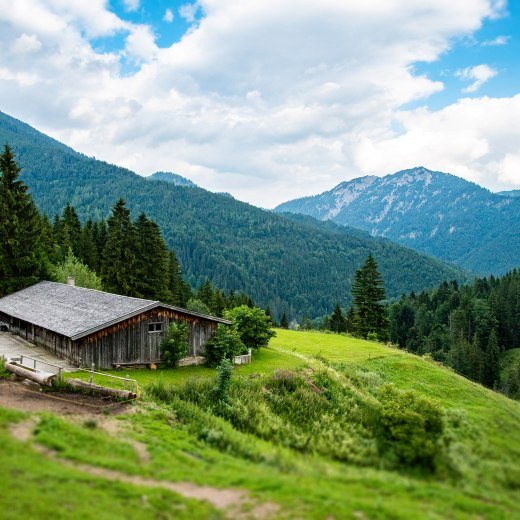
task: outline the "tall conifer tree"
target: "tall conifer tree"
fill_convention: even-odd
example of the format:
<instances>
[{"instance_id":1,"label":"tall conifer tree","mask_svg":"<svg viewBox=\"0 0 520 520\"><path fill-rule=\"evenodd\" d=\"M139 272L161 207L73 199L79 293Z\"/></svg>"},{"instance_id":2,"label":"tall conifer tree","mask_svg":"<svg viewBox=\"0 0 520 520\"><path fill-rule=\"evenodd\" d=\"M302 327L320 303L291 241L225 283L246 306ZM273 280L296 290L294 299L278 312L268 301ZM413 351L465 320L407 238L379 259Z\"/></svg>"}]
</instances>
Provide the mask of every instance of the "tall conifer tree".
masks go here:
<instances>
[{"instance_id":1,"label":"tall conifer tree","mask_svg":"<svg viewBox=\"0 0 520 520\"><path fill-rule=\"evenodd\" d=\"M137 238L137 274L139 286L139 292L146 298L166 301L170 299L168 286L169 268L168 250L157 224L151 220L143 213L142 213L135 223L135 227Z\"/></svg>"},{"instance_id":2,"label":"tall conifer tree","mask_svg":"<svg viewBox=\"0 0 520 520\"><path fill-rule=\"evenodd\" d=\"M283 312L283 313L280 320L280 327L284 329L287 329L289 325L287 317L285 312Z\"/></svg>"},{"instance_id":3,"label":"tall conifer tree","mask_svg":"<svg viewBox=\"0 0 520 520\"><path fill-rule=\"evenodd\" d=\"M170 301L175 305L185 307L192 296L192 292L191 288L184 280L182 274L181 267L174 252L170 250L168 259L168 261Z\"/></svg>"},{"instance_id":4,"label":"tall conifer tree","mask_svg":"<svg viewBox=\"0 0 520 520\"><path fill-rule=\"evenodd\" d=\"M337 333L341 333L346 331L346 321L340 306L337 302L335 308L330 318L330 330Z\"/></svg>"},{"instance_id":5,"label":"tall conifer tree","mask_svg":"<svg viewBox=\"0 0 520 520\"><path fill-rule=\"evenodd\" d=\"M19 179L20 169L17 165L13 154L9 146L5 145L4 150L0 157L0 296L22 289L36 282L44 273L44 263L41 239L40 217L36 207L24 183Z\"/></svg>"},{"instance_id":6,"label":"tall conifer tree","mask_svg":"<svg viewBox=\"0 0 520 520\"><path fill-rule=\"evenodd\" d=\"M370 252L362 268L356 271L352 292L356 316L355 323L355 332L365 338L369 332L377 332L379 339L387 339L388 335L388 323L384 305L381 303L386 297L384 285L384 281L379 272L376 261Z\"/></svg>"},{"instance_id":7,"label":"tall conifer tree","mask_svg":"<svg viewBox=\"0 0 520 520\"><path fill-rule=\"evenodd\" d=\"M123 295L140 297L136 255L137 239L135 228L131 221L129 211L124 200L120 199L113 208L112 213L107 222L108 226L108 233L103 253L101 269L101 276L104 286L108 291Z\"/></svg>"}]
</instances>

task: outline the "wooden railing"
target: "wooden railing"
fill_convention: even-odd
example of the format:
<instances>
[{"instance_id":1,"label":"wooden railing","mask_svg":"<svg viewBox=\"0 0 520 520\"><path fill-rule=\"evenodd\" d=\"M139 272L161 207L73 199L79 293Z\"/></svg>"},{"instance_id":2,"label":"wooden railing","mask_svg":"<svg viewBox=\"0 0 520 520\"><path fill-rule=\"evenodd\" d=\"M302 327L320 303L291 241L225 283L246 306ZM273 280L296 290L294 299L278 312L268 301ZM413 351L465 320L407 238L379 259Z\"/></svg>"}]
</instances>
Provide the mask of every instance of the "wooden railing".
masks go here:
<instances>
[{"instance_id":1,"label":"wooden railing","mask_svg":"<svg viewBox=\"0 0 520 520\"><path fill-rule=\"evenodd\" d=\"M23 367L30 368L37 372L37 365L42 364L55 369L56 370L52 373L56 373L60 382L62 379L62 373L63 369L61 366L38 359L33 358L29 356L20 354L18 358L11 358L10 361L14 361ZM26 364L28 363L23 364L27 359L32 363Z\"/></svg>"},{"instance_id":2,"label":"wooden railing","mask_svg":"<svg viewBox=\"0 0 520 520\"><path fill-rule=\"evenodd\" d=\"M234 357L234 363L235 365L248 364L252 362L252 351L250 347L247 354L240 355Z\"/></svg>"},{"instance_id":3,"label":"wooden railing","mask_svg":"<svg viewBox=\"0 0 520 520\"><path fill-rule=\"evenodd\" d=\"M131 379L128 374L124 377L116 376L108 373L100 372L95 370L95 366L96 365L92 364L90 369L82 368L77 369L79 370L88 373L89 377L88 382L94 384L95 375L105 378L112 379L124 383L124 389L130 391L134 393L138 393L138 384L136 379Z\"/></svg>"}]
</instances>

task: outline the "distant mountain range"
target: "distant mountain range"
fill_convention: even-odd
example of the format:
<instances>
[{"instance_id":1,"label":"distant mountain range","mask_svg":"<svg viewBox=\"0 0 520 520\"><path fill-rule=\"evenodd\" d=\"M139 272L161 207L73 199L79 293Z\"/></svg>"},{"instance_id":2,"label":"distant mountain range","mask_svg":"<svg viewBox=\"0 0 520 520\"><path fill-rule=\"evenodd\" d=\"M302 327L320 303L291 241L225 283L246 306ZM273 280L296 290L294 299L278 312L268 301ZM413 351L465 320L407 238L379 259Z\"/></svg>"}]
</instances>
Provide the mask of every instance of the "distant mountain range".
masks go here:
<instances>
[{"instance_id":1,"label":"distant mountain range","mask_svg":"<svg viewBox=\"0 0 520 520\"><path fill-rule=\"evenodd\" d=\"M520 199L514 191L495 195L484 188L455 176L418 167L382 177L368 176L341 183L329 191L313 196L293 200L279 205L274 211L304 214L322 220L330 220L341 225L347 225L366 230L373 236L385 237L417 250L456 264L480 274L500 274L520 265Z\"/></svg>"},{"instance_id":2,"label":"distant mountain range","mask_svg":"<svg viewBox=\"0 0 520 520\"><path fill-rule=\"evenodd\" d=\"M145 179L156 181L162 181L170 183L179 186L194 187L198 186L190 180L175 173L169 172L157 172L149 176Z\"/></svg>"},{"instance_id":3,"label":"distant mountain range","mask_svg":"<svg viewBox=\"0 0 520 520\"><path fill-rule=\"evenodd\" d=\"M509 197L520 197L520 189L518 190L503 191L496 193L499 195Z\"/></svg>"},{"instance_id":4,"label":"distant mountain range","mask_svg":"<svg viewBox=\"0 0 520 520\"><path fill-rule=\"evenodd\" d=\"M0 112L0 143L10 143L22 168L22 175L40 209L52 217L69 202L74 205L81 219L107 217L118 197L124 197L134 217L144 211L159 224L169 246L174 249L192 285L200 284L207 275L215 284L227 290L245 290L262 306L269 305L276 317L285 311L290 317L317 316L331 311L336 301L346 305L351 301L350 290L355 271L361 266L370 251L374 253L386 282L389 296L394 297L408 291L434 286L447 279L465 280L469 277L467 272L384 239L371 237L368 233L301 216L284 217L252 206L225 195L214 194L197 187L178 186L171 182L151 181L128 170L85 156L46 136L27 125Z\"/></svg>"}]
</instances>

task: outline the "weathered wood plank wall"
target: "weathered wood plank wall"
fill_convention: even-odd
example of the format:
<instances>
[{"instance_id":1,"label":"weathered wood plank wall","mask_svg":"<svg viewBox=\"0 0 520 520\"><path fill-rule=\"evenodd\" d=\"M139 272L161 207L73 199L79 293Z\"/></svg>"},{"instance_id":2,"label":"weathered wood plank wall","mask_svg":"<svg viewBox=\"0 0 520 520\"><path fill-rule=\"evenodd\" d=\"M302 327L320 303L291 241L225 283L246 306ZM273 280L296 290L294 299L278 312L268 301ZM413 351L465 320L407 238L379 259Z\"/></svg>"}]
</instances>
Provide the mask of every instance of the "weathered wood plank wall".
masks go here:
<instances>
[{"instance_id":1,"label":"weathered wood plank wall","mask_svg":"<svg viewBox=\"0 0 520 520\"><path fill-rule=\"evenodd\" d=\"M99 368L105 369L112 368L112 364L131 363L155 363L161 361L161 348L171 321L185 321L190 324L189 345L189 355L198 356L203 354L205 345L216 330L217 322L198 317L183 314L171 309L157 308L123 321L75 341L56 333L0 313L0 320L9 323L12 332L66 359L75 365L88 367L93 363ZM161 324L161 330L150 331L150 326L157 328L157 324Z\"/></svg>"}]
</instances>

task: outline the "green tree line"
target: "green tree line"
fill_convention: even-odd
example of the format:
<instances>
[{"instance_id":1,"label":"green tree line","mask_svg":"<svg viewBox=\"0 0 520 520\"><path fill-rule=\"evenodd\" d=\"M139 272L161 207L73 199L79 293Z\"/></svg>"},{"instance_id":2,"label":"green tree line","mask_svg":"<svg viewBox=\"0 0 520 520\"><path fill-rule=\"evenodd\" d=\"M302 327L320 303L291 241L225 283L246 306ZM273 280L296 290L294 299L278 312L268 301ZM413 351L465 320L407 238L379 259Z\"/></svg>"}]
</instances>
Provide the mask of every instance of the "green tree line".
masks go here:
<instances>
[{"instance_id":1,"label":"green tree line","mask_svg":"<svg viewBox=\"0 0 520 520\"><path fill-rule=\"evenodd\" d=\"M119 199L114 206L108 219L88 220L82 224L74 207L70 204L66 205L61 215L56 215L52 222L43 214L39 213L26 187L19 177L20 172L11 149L6 145L0 157L0 239L0 296L22 289L43 279L65 282L68 276L74 277L78 285L129 296L162 301L203 313L222 316L225 310L242 305L254 306L253 300L243 293L232 291L225 293L219 287L214 287L208 278L195 290L185 279L175 251L169 250L157 224L143 212L133 222L124 199Z\"/></svg>"}]
</instances>

